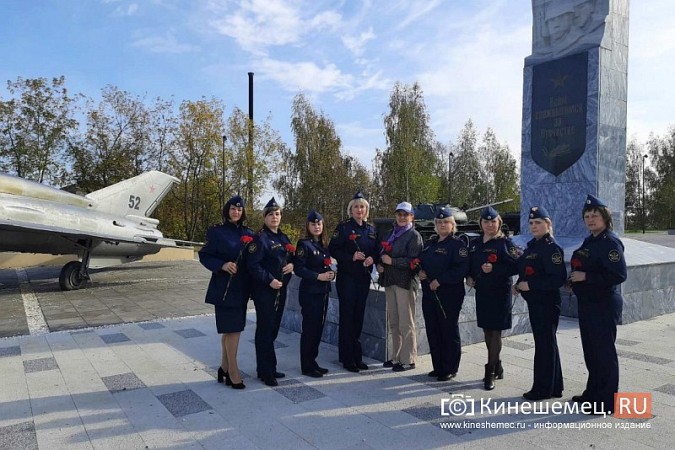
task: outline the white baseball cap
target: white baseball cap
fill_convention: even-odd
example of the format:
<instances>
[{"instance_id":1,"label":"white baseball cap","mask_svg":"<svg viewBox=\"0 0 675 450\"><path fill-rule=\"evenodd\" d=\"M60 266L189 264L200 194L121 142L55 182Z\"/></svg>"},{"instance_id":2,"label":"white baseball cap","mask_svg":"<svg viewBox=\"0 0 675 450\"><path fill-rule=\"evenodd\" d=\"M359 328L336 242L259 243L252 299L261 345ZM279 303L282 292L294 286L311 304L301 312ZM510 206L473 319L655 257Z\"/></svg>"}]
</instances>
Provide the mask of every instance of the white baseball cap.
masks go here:
<instances>
[{"instance_id":1,"label":"white baseball cap","mask_svg":"<svg viewBox=\"0 0 675 450\"><path fill-rule=\"evenodd\" d=\"M400 202L396 207L395 212L399 211L403 211L409 213L409 214L413 214L413 209L411 203L407 202Z\"/></svg>"}]
</instances>

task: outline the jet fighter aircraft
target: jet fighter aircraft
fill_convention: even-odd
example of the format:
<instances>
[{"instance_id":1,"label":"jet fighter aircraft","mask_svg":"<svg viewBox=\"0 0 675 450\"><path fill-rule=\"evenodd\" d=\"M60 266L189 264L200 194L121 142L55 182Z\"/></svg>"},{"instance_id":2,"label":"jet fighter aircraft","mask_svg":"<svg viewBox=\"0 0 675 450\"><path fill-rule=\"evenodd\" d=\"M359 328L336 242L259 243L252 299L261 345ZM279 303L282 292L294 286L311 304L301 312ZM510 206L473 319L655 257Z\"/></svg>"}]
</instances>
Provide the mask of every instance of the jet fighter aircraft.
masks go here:
<instances>
[{"instance_id":1,"label":"jet fighter aircraft","mask_svg":"<svg viewBox=\"0 0 675 450\"><path fill-rule=\"evenodd\" d=\"M48 254L77 254L80 260L67 263L60 272L59 283L62 290L72 290L81 288L85 280L89 280L88 269L104 267L137 260L146 255L156 253L163 247L176 247L182 242L164 238L157 228L159 220L148 217L179 179L158 171L150 171L83 196L74 194L38 183L6 174L0 174L0 251L9 251Z\"/></svg>"}]
</instances>

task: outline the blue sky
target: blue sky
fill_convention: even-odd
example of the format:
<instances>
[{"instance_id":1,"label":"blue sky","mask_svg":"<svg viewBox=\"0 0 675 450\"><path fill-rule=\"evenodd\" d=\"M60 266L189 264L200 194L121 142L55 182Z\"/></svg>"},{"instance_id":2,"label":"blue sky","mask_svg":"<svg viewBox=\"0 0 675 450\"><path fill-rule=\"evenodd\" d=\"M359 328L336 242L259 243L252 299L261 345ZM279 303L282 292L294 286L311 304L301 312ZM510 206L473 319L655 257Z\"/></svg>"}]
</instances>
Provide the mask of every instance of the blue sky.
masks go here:
<instances>
[{"instance_id":1,"label":"blue sky","mask_svg":"<svg viewBox=\"0 0 675 450\"><path fill-rule=\"evenodd\" d=\"M229 113L234 106L248 111L248 72L254 72L256 121L272 114L272 124L291 146L290 110L293 97L300 91L335 122L345 152L358 157L369 169L376 149L384 147L383 119L394 82L421 83L437 140L452 143L469 117L481 131L492 126L501 142L507 142L514 154L520 153L520 142L523 59L531 53L531 2L527 0L432 0L418 1L374 0L370 1L342 0L3 0L0 18L0 96L7 98L5 81L25 78L65 76L68 89L99 99L102 87L112 84L135 95L181 100L216 97L223 100ZM631 1L629 65L628 134L644 141L650 131L663 135L674 119L675 92L671 81L675 67L675 2L671 0Z\"/></svg>"}]
</instances>

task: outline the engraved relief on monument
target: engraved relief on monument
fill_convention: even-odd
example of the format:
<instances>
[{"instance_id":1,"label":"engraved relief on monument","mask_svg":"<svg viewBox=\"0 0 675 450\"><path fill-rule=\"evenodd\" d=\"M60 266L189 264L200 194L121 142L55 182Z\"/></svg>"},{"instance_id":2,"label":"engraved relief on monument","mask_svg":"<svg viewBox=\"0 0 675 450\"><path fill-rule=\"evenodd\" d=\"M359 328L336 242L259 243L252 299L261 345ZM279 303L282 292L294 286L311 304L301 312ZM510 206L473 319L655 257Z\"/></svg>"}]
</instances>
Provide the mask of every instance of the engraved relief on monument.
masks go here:
<instances>
[{"instance_id":1,"label":"engraved relief on monument","mask_svg":"<svg viewBox=\"0 0 675 450\"><path fill-rule=\"evenodd\" d=\"M553 58L569 54L576 50L581 50L600 45L605 27L605 23L608 13L608 2L599 0L533 0L534 25L533 30L533 56L538 57Z\"/></svg>"}]
</instances>

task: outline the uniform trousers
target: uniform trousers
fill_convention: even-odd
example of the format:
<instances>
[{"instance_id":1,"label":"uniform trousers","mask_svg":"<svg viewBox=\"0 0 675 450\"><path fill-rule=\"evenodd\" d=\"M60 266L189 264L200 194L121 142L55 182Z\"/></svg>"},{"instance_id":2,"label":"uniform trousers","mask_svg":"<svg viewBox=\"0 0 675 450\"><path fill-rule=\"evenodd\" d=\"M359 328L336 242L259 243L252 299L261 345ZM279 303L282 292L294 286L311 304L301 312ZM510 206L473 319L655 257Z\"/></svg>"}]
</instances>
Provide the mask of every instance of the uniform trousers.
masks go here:
<instances>
[{"instance_id":1,"label":"uniform trousers","mask_svg":"<svg viewBox=\"0 0 675 450\"><path fill-rule=\"evenodd\" d=\"M615 343L617 331L617 325L620 321L622 313L622 299L620 295L616 294L607 299L595 299L591 300L578 297L578 311L580 332L585 363L588 370L588 379L583 396L587 401L603 403L605 413L614 410L614 394L618 392L619 378L619 366Z\"/></svg>"},{"instance_id":2,"label":"uniform trousers","mask_svg":"<svg viewBox=\"0 0 675 450\"><path fill-rule=\"evenodd\" d=\"M544 293L526 299L528 307L529 317L535 343L534 372L534 379L532 391L538 394L548 396L561 394L563 390L563 382L559 351L556 336L561 308L561 301L556 292L549 295Z\"/></svg>"},{"instance_id":3,"label":"uniform trousers","mask_svg":"<svg viewBox=\"0 0 675 450\"><path fill-rule=\"evenodd\" d=\"M395 362L399 362L402 364L415 364L417 353L415 319L415 303L417 295L417 289L405 289L394 285L385 287L385 292L387 307L387 313L392 340L393 349L390 359Z\"/></svg>"},{"instance_id":4,"label":"uniform trousers","mask_svg":"<svg viewBox=\"0 0 675 450\"><path fill-rule=\"evenodd\" d=\"M451 286L441 286L436 290L436 295L431 291L425 289L422 301L422 308L433 369L440 376L457 374L461 358L461 341L458 320L464 297L462 285L455 296L453 295Z\"/></svg>"},{"instance_id":5,"label":"uniform trousers","mask_svg":"<svg viewBox=\"0 0 675 450\"><path fill-rule=\"evenodd\" d=\"M327 305L328 293L309 293L299 290L299 302L301 307L302 321L302 331L300 341L300 351L301 371L306 372L316 370L319 366L316 361L317 356L323 330Z\"/></svg>"},{"instance_id":6,"label":"uniform trousers","mask_svg":"<svg viewBox=\"0 0 675 450\"><path fill-rule=\"evenodd\" d=\"M274 346L274 342L278 335L279 330L286 300L286 289L285 287L280 290L266 289L254 293L253 298L256 311L257 324L256 322L255 342L257 369L258 377L275 375L277 365L277 361ZM277 292L280 294L277 303Z\"/></svg>"},{"instance_id":7,"label":"uniform trousers","mask_svg":"<svg viewBox=\"0 0 675 450\"><path fill-rule=\"evenodd\" d=\"M336 287L339 299L339 360L345 365L354 365L362 361L362 349L360 341L360 337L363 327L366 303L370 289L370 277L366 274L362 276L337 272Z\"/></svg>"}]
</instances>

